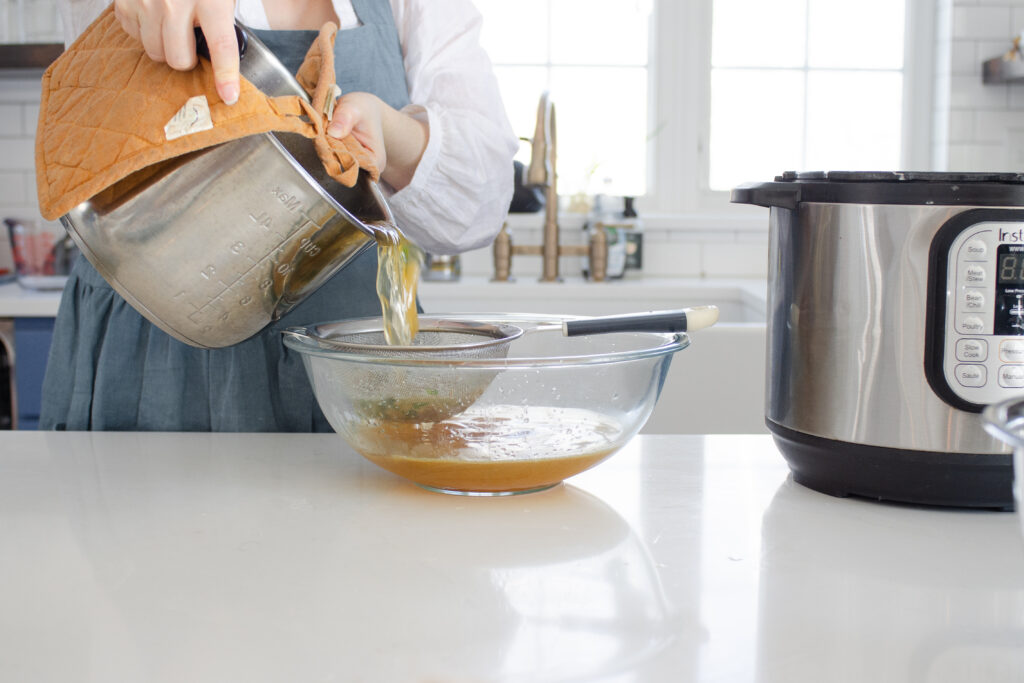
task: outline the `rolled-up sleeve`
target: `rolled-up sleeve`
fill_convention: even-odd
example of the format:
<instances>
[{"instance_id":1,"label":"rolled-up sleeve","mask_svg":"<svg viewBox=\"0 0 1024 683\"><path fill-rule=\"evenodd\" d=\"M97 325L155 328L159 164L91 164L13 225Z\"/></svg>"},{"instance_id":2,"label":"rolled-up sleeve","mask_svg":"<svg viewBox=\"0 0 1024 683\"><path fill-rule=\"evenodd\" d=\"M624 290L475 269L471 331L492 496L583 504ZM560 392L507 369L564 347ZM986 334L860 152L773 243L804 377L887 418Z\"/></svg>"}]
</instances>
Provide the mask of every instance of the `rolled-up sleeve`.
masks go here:
<instances>
[{"instance_id":1,"label":"rolled-up sleeve","mask_svg":"<svg viewBox=\"0 0 1024 683\"><path fill-rule=\"evenodd\" d=\"M412 240L431 253L449 254L481 247L493 240L506 216L513 190L513 159L519 144L507 118L491 63L479 40L482 18L469 0L392 0L405 62L411 105L404 110L429 124L428 144L410 184L390 197L390 203L397 222Z\"/></svg>"}]
</instances>

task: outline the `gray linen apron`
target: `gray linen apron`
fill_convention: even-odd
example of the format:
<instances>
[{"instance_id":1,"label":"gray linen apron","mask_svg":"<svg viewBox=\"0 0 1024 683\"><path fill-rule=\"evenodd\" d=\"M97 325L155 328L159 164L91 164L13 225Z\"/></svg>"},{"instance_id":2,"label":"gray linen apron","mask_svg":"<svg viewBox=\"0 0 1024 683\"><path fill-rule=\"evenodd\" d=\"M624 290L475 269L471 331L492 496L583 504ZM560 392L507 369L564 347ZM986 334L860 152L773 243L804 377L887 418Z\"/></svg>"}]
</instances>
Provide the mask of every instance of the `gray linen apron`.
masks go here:
<instances>
[{"instance_id":1,"label":"gray linen apron","mask_svg":"<svg viewBox=\"0 0 1024 683\"><path fill-rule=\"evenodd\" d=\"M280 320L252 338L226 349L206 350L182 344L148 322L118 295L83 257L77 260L64 290L57 317L43 388L40 429L80 430L235 431L332 431L315 402L300 357L282 346L281 328L351 317L380 316L380 305L375 291L376 251L368 250ZM335 50L337 81L343 92L363 91L375 94L397 110L410 102L400 46L388 0L352 0L362 25L338 33ZM295 73L318 32L314 31L255 31L291 73Z\"/></svg>"}]
</instances>

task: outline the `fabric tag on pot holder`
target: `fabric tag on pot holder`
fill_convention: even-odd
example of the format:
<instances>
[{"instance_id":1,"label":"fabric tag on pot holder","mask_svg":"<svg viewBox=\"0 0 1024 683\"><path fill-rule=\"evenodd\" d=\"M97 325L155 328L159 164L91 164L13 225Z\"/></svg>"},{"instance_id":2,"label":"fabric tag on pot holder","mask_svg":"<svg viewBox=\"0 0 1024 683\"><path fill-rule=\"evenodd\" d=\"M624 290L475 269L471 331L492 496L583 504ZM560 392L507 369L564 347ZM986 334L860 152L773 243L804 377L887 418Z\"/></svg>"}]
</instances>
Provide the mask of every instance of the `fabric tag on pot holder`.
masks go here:
<instances>
[{"instance_id":1,"label":"fabric tag on pot holder","mask_svg":"<svg viewBox=\"0 0 1024 683\"><path fill-rule=\"evenodd\" d=\"M200 95L188 99L185 104L164 127L165 136L168 141L213 128L209 105L205 95Z\"/></svg>"}]
</instances>

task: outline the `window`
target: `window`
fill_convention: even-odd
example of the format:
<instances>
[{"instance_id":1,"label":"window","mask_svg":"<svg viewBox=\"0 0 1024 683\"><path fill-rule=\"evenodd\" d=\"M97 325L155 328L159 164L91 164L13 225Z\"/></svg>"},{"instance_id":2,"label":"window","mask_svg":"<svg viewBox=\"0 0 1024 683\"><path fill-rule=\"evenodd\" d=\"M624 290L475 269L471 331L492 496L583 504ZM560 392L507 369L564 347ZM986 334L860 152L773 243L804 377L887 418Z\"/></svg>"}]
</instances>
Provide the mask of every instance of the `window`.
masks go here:
<instances>
[{"instance_id":1,"label":"window","mask_svg":"<svg viewBox=\"0 0 1024 683\"><path fill-rule=\"evenodd\" d=\"M477 0L477 5L485 18L482 40L494 64L509 116L519 137L533 136L540 96L548 90L555 107L559 193L563 195L601 192L614 195L637 195L646 192L646 183L649 21L651 12L650 0Z\"/></svg>"},{"instance_id":2,"label":"window","mask_svg":"<svg viewBox=\"0 0 1024 683\"><path fill-rule=\"evenodd\" d=\"M538 96L548 89L557 110L559 194L641 195L645 213L686 214L741 210L728 204L728 190L742 182L767 180L785 170L891 170L929 167L930 74L922 74L932 43L929 0L532 0L476 0L484 19L483 42L493 60L513 127L522 138L533 134Z\"/></svg>"},{"instance_id":3,"label":"window","mask_svg":"<svg viewBox=\"0 0 1024 683\"><path fill-rule=\"evenodd\" d=\"M726 190L742 182L768 179L783 169L846 170L895 170L901 166L901 149L905 9L903 0L859 0L850 3L833 0L715 0L713 13L710 122L709 185L712 190Z\"/></svg>"}]
</instances>

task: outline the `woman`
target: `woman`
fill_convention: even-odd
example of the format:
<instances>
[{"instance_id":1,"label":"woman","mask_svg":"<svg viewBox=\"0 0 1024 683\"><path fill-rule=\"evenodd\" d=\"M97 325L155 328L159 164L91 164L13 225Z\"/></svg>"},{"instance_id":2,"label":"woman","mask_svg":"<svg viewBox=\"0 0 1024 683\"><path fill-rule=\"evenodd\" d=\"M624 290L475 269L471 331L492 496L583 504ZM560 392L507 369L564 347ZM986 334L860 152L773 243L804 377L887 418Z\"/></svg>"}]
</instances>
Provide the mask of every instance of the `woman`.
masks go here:
<instances>
[{"instance_id":1,"label":"woman","mask_svg":"<svg viewBox=\"0 0 1024 683\"><path fill-rule=\"evenodd\" d=\"M193 26L201 26L209 44L219 95L228 104L238 97L238 60L233 27L235 18L253 30L294 74L325 20L340 24L335 50L338 82L342 92L328 132L341 138L352 132L376 157L395 217L410 239L431 253L453 253L486 245L499 230L512 194L512 158L518 145L504 112L490 64L478 41L480 18L469 0L238 0L115 0L116 15L125 30L141 41L150 57L179 70L195 66ZM150 324L116 294L84 258L76 264L62 297L43 388L41 428L77 430L87 429L255 431L331 431L312 395L300 358L283 347L279 332L283 327L349 317L380 315L375 289L376 254L371 250L346 267L314 294L257 336L226 349L202 350L180 343ZM77 34L108 4L97 0L61 0L65 26Z\"/></svg>"}]
</instances>

